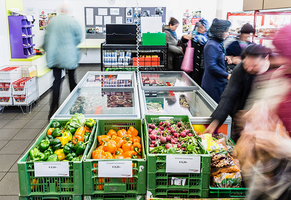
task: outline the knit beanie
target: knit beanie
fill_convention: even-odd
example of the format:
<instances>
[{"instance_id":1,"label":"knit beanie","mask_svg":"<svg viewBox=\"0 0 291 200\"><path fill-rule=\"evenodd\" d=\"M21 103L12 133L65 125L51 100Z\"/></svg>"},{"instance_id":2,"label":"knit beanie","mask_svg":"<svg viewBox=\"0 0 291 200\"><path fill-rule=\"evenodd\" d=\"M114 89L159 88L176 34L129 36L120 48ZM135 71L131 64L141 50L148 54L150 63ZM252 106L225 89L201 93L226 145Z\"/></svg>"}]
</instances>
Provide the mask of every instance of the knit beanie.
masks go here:
<instances>
[{"instance_id":1,"label":"knit beanie","mask_svg":"<svg viewBox=\"0 0 291 200\"><path fill-rule=\"evenodd\" d=\"M291 35L291 25L287 25L279 30L276 34L273 39L273 45L275 46L279 53L280 54L286 57L290 58L291 56L291 39L290 41Z\"/></svg>"},{"instance_id":2,"label":"knit beanie","mask_svg":"<svg viewBox=\"0 0 291 200\"><path fill-rule=\"evenodd\" d=\"M215 18L213 21L209 31L210 31L211 35L211 37L217 38L218 39L223 40L223 33L231 26L231 22L227 20L222 20Z\"/></svg>"},{"instance_id":3,"label":"knit beanie","mask_svg":"<svg viewBox=\"0 0 291 200\"><path fill-rule=\"evenodd\" d=\"M252 25L248 23L247 23L241 28L240 32L243 33L248 33L246 34L254 33L254 29Z\"/></svg>"}]
</instances>

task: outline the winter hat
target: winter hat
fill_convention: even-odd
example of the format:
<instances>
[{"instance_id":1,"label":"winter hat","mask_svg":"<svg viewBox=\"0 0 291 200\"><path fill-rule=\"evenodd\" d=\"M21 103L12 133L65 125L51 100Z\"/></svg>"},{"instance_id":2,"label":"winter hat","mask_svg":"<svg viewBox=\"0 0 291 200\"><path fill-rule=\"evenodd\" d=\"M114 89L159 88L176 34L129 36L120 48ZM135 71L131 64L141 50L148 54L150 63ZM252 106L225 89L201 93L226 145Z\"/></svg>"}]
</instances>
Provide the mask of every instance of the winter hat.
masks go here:
<instances>
[{"instance_id":1,"label":"winter hat","mask_svg":"<svg viewBox=\"0 0 291 200\"><path fill-rule=\"evenodd\" d=\"M279 53L280 54L286 57L290 58L291 56L291 39L290 41L291 35L291 25L288 25L282 28L278 31L273 39L273 45L275 46Z\"/></svg>"},{"instance_id":2,"label":"winter hat","mask_svg":"<svg viewBox=\"0 0 291 200\"><path fill-rule=\"evenodd\" d=\"M209 28L209 24L207 20L203 18L201 18L196 24L197 26L197 23L201 23L207 30Z\"/></svg>"},{"instance_id":3,"label":"winter hat","mask_svg":"<svg viewBox=\"0 0 291 200\"><path fill-rule=\"evenodd\" d=\"M248 23L247 23L241 28L240 33L248 33L246 34L254 33L254 29L252 25Z\"/></svg>"},{"instance_id":4,"label":"winter hat","mask_svg":"<svg viewBox=\"0 0 291 200\"><path fill-rule=\"evenodd\" d=\"M218 39L223 40L223 33L231 26L231 22L227 20L222 20L215 18L213 21L209 31L210 31L211 35L211 37L217 38Z\"/></svg>"}]
</instances>

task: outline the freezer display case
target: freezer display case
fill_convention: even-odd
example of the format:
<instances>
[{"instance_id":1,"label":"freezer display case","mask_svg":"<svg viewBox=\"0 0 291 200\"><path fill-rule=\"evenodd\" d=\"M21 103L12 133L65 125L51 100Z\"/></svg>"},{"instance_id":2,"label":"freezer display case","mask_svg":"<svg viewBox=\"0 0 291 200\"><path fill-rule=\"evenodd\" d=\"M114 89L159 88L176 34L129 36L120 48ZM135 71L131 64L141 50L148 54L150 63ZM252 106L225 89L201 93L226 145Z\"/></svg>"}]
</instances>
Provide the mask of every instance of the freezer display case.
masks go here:
<instances>
[{"instance_id":1,"label":"freezer display case","mask_svg":"<svg viewBox=\"0 0 291 200\"><path fill-rule=\"evenodd\" d=\"M142 118L146 115L188 115L194 128L198 127L202 133L204 131L199 127L206 127L211 121L211 115L214 111L217 106L217 103L200 87L189 77L189 81L194 84L195 89L193 89L188 85L179 87L171 86L166 86L162 87L158 86L144 86L143 84L139 84L140 105ZM224 123L217 131L226 134L230 137L231 129L231 117L228 117ZM168 81L175 80L178 75L184 73L176 72L163 72L164 76ZM140 72L140 78L142 78L142 74L151 74L148 72ZM184 78L184 81L187 82L187 79ZM144 81L140 79L139 82Z\"/></svg>"},{"instance_id":2,"label":"freezer display case","mask_svg":"<svg viewBox=\"0 0 291 200\"><path fill-rule=\"evenodd\" d=\"M69 118L76 113L80 113L84 114L86 118L105 119L140 119L140 111L138 95L138 91L136 85L136 79L135 72L87 72L87 73L59 108L52 118L59 119L65 119Z\"/></svg>"},{"instance_id":3,"label":"freezer display case","mask_svg":"<svg viewBox=\"0 0 291 200\"><path fill-rule=\"evenodd\" d=\"M157 72L152 72L146 71L148 72L141 72L138 74L141 87L144 90L180 90L184 89L191 90L197 90L198 88L198 84L193 81L185 72L181 71L177 71Z\"/></svg>"}]
</instances>

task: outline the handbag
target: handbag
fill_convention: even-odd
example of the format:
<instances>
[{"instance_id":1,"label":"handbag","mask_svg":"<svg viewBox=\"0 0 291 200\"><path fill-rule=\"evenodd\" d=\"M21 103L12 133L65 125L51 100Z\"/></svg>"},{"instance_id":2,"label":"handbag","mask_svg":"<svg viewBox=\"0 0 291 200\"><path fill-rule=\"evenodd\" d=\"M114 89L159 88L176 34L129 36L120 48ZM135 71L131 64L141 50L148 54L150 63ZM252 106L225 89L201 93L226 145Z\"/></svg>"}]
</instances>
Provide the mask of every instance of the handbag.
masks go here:
<instances>
[{"instance_id":1,"label":"handbag","mask_svg":"<svg viewBox=\"0 0 291 200\"><path fill-rule=\"evenodd\" d=\"M183 61L181 66L181 70L185 71L185 72L189 73L193 71L193 60L194 52L194 48L191 47L191 40L188 40L188 44L186 49Z\"/></svg>"}]
</instances>

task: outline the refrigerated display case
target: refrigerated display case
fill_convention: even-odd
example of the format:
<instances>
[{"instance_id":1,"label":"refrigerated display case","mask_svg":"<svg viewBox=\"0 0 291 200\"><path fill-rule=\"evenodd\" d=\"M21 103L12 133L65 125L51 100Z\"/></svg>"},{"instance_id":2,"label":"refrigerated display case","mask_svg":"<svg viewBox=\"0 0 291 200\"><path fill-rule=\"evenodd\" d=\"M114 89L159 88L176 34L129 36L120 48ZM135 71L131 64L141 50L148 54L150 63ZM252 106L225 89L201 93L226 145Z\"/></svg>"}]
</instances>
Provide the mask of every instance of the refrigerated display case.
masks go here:
<instances>
[{"instance_id":1,"label":"refrigerated display case","mask_svg":"<svg viewBox=\"0 0 291 200\"><path fill-rule=\"evenodd\" d=\"M211 122L211 115L217 106L217 103L200 87L190 78L188 83L194 84L193 86L186 84L186 86L181 86L177 87L173 86L159 86L155 85L147 86L143 86L143 81L142 77L147 76L153 72L141 72L138 74L139 78L139 91L140 99L141 115L143 119L145 115L189 115L192 125L197 124L206 125ZM183 72L162 72L163 76L162 77L169 81L171 80L175 80L183 74ZM220 131L230 136L231 128L231 119L229 116L224 123L218 131ZM183 80L187 83L187 78Z\"/></svg>"},{"instance_id":2,"label":"refrigerated display case","mask_svg":"<svg viewBox=\"0 0 291 200\"><path fill-rule=\"evenodd\" d=\"M56 112L52 118L55 119L67 119L76 113L82 113L86 118L103 119L140 119L140 111L135 72L96 72L92 71L87 73L71 93Z\"/></svg>"},{"instance_id":3,"label":"refrigerated display case","mask_svg":"<svg viewBox=\"0 0 291 200\"><path fill-rule=\"evenodd\" d=\"M164 90L170 90L174 88L175 90L179 90L187 88L189 90L197 90L198 88L198 84L193 81L185 72L181 71L170 71L166 72L140 72L139 74L139 78L142 90L157 90L155 89Z\"/></svg>"}]
</instances>

